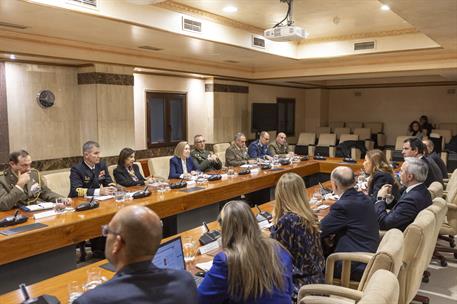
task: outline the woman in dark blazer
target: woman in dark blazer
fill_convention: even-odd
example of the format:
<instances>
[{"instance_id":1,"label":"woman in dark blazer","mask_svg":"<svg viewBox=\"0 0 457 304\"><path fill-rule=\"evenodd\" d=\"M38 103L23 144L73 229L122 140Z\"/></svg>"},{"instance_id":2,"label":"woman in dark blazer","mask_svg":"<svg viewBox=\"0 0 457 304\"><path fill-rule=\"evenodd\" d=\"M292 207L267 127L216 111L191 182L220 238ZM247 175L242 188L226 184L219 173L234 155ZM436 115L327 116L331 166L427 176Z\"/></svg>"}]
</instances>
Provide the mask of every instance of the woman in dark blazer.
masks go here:
<instances>
[{"instance_id":1,"label":"woman in dark blazer","mask_svg":"<svg viewBox=\"0 0 457 304\"><path fill-rule=\"evenodd\" d=\"M392 202L395 203L399 197L399 184L396 178L392 168L389 164L384 154L381 150L375 149L367 152L364 163L363 164L365 173L369 175L368 186L368 195L372 201L376 201L378 192L384 184L388 184L392 185L392 193L394 197Z\"/></svg>"},{"instance_id":2,"label":"woman in dark blazer","mask_svg":"<svg viewBox=\"0 0 457 304\"><path fill-rule=\"evenodd\" d=\"M196 171L199 169L195 165L190 155L190 147L188 143L184 141L178 143L176 147L174 152L174 156L170 160L170 164L169 179L176 178L174 179L181 178L187 179L191 177L192 171Z\"/></svg>"},{"instance_id":3,"label":"woman in dark blazer","mask_svg":"<svg viewBox=\"0 0 457 304\"><path fill-rule=\"evenodd\" d=\"M136 186L145 184L145 179L140 172L138 164L134 164L135 160L135 151L130 148L125 148L121 150L118 160L118 166L114 170L113 174L115 179L117 183L125 187Z\"/></svg>"}]
</instances>

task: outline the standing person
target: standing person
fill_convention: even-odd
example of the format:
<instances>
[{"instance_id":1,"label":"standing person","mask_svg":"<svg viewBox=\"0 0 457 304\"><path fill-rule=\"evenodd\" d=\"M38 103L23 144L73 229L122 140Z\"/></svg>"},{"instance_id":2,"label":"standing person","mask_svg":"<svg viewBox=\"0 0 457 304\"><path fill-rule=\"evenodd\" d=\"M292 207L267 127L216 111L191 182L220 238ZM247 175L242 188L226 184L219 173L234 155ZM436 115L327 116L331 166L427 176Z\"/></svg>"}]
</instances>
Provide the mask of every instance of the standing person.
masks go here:
<instances>
[{"instance_id":1,"label":"standing person","mask_svg":"<svg viewBox=\"0 0 457 304\"><path fill-rule=\"evenodd\" d=\"M274 225L272 229L271 237L279 241L291 254L293 258L294 272L293 280L297 293L301 286L307 284L318 284L324 282L324 275L325 261L323 255L320 238L320 232L318 220L316 216L310 208L303 179L298 175L294 173L285 173L279 180L276 186L275 195L275 201L273 221Z\"/></svg>"},{"instance_id":2,"label":"standing person","mask_svg":"<svg viewBox=\"0 0 457 304\"><path fill-rule=\"evenodd\" d=\"M221 211L219 219L222 233L222 251L214 257L213 264L198 289L199 299L199 304L222 303L290 304L293 290L292 273L292 256L277 241L263 235L259 227L255 217L247 204L241 201L231 201L226 204Z\"/></svg>"},{"instance_id":3,"label":"standing person","mask_svg":"<svg viewBox=\"0 0 457 304\"><path fill-rule=\"evenodd\" d=\"M125 148L121 150L118 159L118 163L117 167L113 171L114 178L117 183L125 187L144 185L146 180L141 173L138 165L134 163L135 161L135 151L130 148Z\"/></svg>"},{"instance_id":4,"label":"standing person","mask_svg":"<svg viewBox=\"0 0 457 304\"><path fill-rule=\"evenodd\" d=\"M107 259L114 265L116 273L111 280L88 291L75 300L73 304L122 304L127 303L144 304L148 303L163 304L197 304L196 286L193 277L187 272L183 270L163 269L156 267L152 262L154 255L159 247L162 236L162 229L159 217L151 210L143 206L134 205L125 207L118 211L108 225L102 226L102 233L107 239L105 251Z\"/></svg>"}]
</instances>

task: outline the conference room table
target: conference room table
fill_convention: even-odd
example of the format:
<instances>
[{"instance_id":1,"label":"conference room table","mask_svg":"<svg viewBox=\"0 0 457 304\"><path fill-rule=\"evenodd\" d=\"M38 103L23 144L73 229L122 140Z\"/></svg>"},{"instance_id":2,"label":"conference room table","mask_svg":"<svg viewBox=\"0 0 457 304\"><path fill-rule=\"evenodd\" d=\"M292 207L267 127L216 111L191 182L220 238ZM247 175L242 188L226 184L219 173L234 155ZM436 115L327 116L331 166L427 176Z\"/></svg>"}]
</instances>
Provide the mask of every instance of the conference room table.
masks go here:
<instances>
[{"instance_id":1,"label":"conference room table","mask_svg":"<svg viewBox=\"0 0 457 304\"><path fill-rule=\"evenodd\" d=\"M37 297L44 294L52 295L58 298L61 303L67 303L69 295L69 284L73 282L82 285L86 282L89 270L96 268L100 271L100 275L109 280L115 273L100 267L109 262L105 259L51 278L29 286L27 289L31 297ZM213 257L220 249L201 255L197 255L194 261L186 265L187 270L194 274L199 270L196 266L197 263L207 262L213 259ZM0 296L0 303L5 304L17 304L23 302L23 297L19 289ZM180 238L191 237L196 243L201 235L201 227L197 227L182 233L163 239L162 243L179 236ZM315 209L321 204L313 206L315 213L320 220L328 214L330 208L320 209ZM274 200L258 206L262 211L266 211L272 213L274 206ZM310 199L313 194L321 186L317 185L312 187L307 188L307 193ZM220 230L220 225L215 221L207 224L211 230L217 229ZM336 201L333 200L326 200L321 203L330 206ZM258 213L257 208L251 208L254 214ZM326 182L323 186L330 187L330 182ZM269 230L264 230L266 234Z\"/></svg>"},{"instance_id":2,"label":"conference room table","mask_svg":"<svg viewBox=\"0 0 457 304\"><path fill-rule=\"evenodd\" d=\"M0 233L5 230L38 223L44 227L11 235L0 235L0 281L6 281L0 288L0 293L15 289L19 281L31 284L71 270L76 268L75 245L82 241L101 236L101 226L109 222L120 206L112 199L105 201L101 201L99 208L78 212L69 212L35 220L32 213L22 213L30 217L26 223L15 226L0 228ZM260 190L274 187L282 174L289 172L293 172L305 178L323 173L328 175L337 165L346 165L351 167L356 171L362 167L362 160L355 163L344 163L341 158L328 158L324 160L316 160L312 159L278 167L270 170L260 170L258 174L236 175L232 177L209 182L203 186L197 185L191 188L176 189L163 193L152 193L149 197L127 201L122 205L137 204L147 206L153 210L162 218L175 215L185 216L194 210L199 210L203 207L207 208L224 201ZM14 214L15 210L0 212L0 218ZM77 198L73 200L74 207L88 199ZM141 190L143 187L131 187L129 191ZM235 168L236 172L241 169Z\"/></svg>"}]
</instances>

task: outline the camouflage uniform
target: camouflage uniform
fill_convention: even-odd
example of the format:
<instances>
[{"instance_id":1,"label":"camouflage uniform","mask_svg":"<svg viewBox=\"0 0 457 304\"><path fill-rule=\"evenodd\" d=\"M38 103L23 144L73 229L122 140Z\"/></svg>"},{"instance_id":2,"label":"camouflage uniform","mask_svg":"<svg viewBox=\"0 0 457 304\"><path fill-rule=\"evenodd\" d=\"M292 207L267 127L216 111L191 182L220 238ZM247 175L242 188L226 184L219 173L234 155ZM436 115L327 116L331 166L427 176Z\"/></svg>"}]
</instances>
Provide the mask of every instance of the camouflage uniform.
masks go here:
<instances>
[{"instance_id":1,"label":"camouflage uniform","mask_svg":"<svg viewBox=\"0 0 457 304\"><path fill-rule=\"evenodd\" d=\"M208 159L211 154L212 154L210 151L206 150L201 150L195 149L191 152L191 156L194 162L197 166L199 170L203 172L211 170L220 170L222 167L222 163L220 159L218 159L215 161Z\"/></svg>"},{"instance_id":2,"label":"camouflage uniform","mask_svg":"<svg viewBox=\"0 0 457 304\"><path fill-rule=\"evenodd\" d=\"M42 179L39 171L35 169L31 169L29 182L22 188L16 185L19 177L9 168L0 173L0 210L6 211L11 209L20 204L23 205L28 205L35 204L42 201L48 201L46 202L54 201L62 196L50 190Z\"/></svg>"},{"instance_id":3,"label":"camouflage uniform","mask_svg":"<svg viewBox=\"0 0 457 304\"><path fill-rule=\"evenodd\" d=\"M281 145L276 142L272 143L270 143L268 147L269 153L271 156L278 155L284 155L288 154L288 144L286 143L283 145Z\"/></svg>"},{"instance_id":4,"label":"camouflage uniform","mask_svg":"<svg viewBox=\"0 0 457 304\"><path fill-rule=\"evenodd\" d=\"M225 154L226 162L226 166L239 166L248 163L249 157L246 147L241 149L234 143L226 150Z\"/></svg>"}]
</instances>

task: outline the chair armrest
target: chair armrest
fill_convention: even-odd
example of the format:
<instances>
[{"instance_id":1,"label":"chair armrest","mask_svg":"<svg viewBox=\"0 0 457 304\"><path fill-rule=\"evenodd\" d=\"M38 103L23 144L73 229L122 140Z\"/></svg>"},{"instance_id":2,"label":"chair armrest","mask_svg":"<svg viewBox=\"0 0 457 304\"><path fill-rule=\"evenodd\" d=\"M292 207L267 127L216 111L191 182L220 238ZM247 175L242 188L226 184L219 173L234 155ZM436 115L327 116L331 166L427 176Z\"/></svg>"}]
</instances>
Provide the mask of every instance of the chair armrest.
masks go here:
<instances>
[{"instance_id":1,"label":"chair armrest","mask_svg":"<svg viewBox=\"0 0 457 304\"><path fill-rule=\"evenodd\" d=\"M341 276L341 285L347 287L349 286L351 269L351 262L359 262L367 264L374 254L375 253L361 252L337 252L339 253L334 253L327 257L326 266L325 278L326 284L333 284L334 271L335 263L338 261L343 261Z\"/></svg>"},{"instance_id":2,"label":"chair armrest","mask_svg":"<svg viewBox=\"0 0 457 304\"><path fill-rule=\"evenodd\" d=\"M448 214L450 211L453 212L457 211L457 205L451 203L447 203L448 210Z\"/></svg>"},{"instance_id":3,"label":"chair armrest","mask_svg":"<svg viewBox=\"0 0 457 304\"><path fill-rule=\"evenodd\" d=\"M361 291L339 286L323 284L308 284L310 285L305 285L300 288L298 297L299 301L304 297L308 295L318 295L327 296L325 295L331 296L330 295L348 298L356 301L360 300L363 294Z\"/></svg>"}]
</instances>

